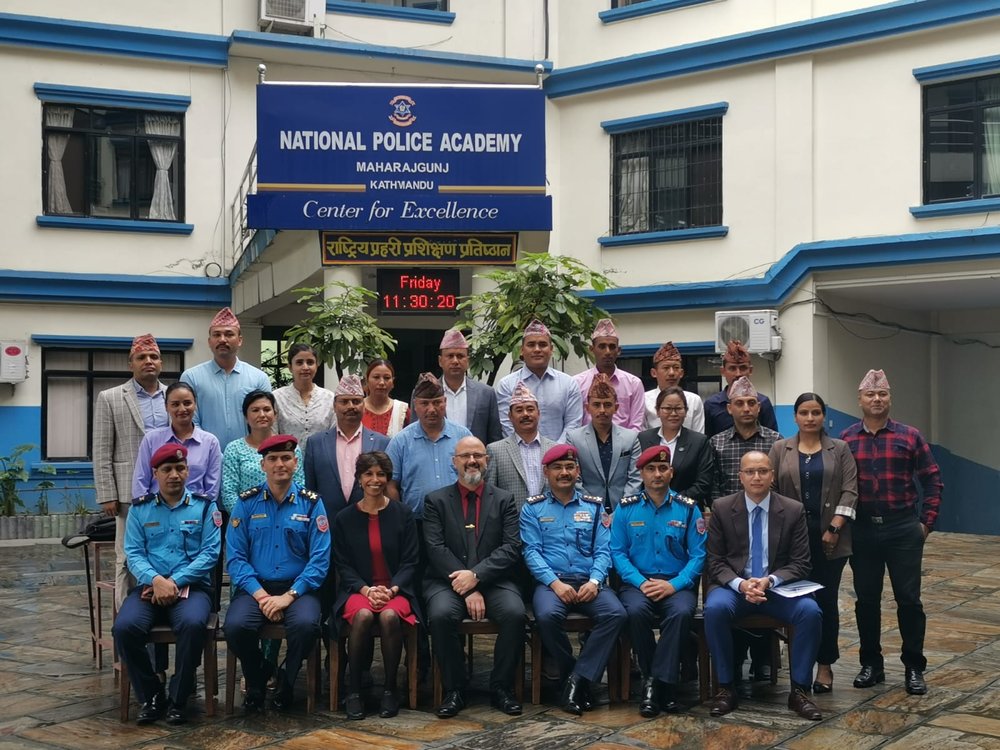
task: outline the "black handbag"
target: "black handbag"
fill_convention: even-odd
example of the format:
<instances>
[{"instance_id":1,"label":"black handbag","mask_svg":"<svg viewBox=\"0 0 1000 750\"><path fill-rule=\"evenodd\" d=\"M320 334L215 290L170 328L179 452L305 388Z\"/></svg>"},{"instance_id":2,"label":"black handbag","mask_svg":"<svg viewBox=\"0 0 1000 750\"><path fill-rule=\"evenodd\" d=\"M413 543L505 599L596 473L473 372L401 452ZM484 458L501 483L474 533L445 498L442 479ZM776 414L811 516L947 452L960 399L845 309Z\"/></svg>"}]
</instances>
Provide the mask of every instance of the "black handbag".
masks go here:
<instances>
[{"instance_id":1,"label":"black handbag","mask_svg":"<svg viewBox=\"0 0 1000 750\"><path fill-rule=\"evenodd\" d=\"M74 534L68 535L62 538L62 544L70 550L91 542L110 542L115 540L116 532L116 516L105 516L87 524L85 528Z\"/></svg>"}]
</instances>

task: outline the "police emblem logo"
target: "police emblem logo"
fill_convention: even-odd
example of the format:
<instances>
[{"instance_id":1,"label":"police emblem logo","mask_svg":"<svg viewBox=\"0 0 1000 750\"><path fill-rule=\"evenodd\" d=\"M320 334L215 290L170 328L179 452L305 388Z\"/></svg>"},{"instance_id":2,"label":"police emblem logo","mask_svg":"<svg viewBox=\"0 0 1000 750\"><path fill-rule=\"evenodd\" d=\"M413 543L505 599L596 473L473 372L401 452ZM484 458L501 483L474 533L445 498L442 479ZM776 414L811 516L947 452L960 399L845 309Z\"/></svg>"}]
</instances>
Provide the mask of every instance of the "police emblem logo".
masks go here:
<instances>
[{"instance_id":1,"label":"police emblem logo","mask_svg":"<svg viewBox=\"0 0 1000 750\"><path fill-rule=\"evenodd\" d=\"M411 108L415 106L415 101L410 97L406 95L397 95L391 99L389 103L394 110L388 119L395 125L402 127L408 127L414 123L417 118L413 113Z\"/></svg>"},{"instance_id":2,"label":"police emblem logo","mask_svg":"<svg viewBox=\"0 0 1000 750\"><path fill-rule=\"evenodd\" d=\"M217 510L214 510L212 516L216 527L221 527L223 522L223 517L221 512Z\"/></svg>"},{"instance_id":3,"label":"police emblem logo","mask_svg":"<svg viewBox=\"0 0 1000 750\"><path fill-rule=\"evenodd\" d=\"M240 524L240 518L235 517L231 519L231 524L233 528L238 528Z\"/></svg>"},{"instance_id":4,"label":"police emblem logo","mask_svg":"<svg viewBox=\"0 0 1000 750\"><path fill-rule=\"evenodd\" d=\"M706 527L705 523L704 518L698 518L696 521L696 530L698 534L705 534L706 531Z\"/></svg>"},{"instance_id":5,"label":"police emblem logo","mask_svg":"<svg viewBox=\"0 0 1000 750\"><path fill-rule=\"evenodd\" d=\"M326 515L321 515L316 518L317 528L321 533L327 532L329 528L328 520Z\"/></svg>"},{"instance_id":6,"label":"police emblem logo","mask_svg":"<svg viewBox=\"0 0 1000 750\"><path fill-rule=\"evenodd\" d=\"M663 461L667 461L669 460L666 451L661 451L658 455L658 460L662 462Z\"/></svg>"},{"instance_id":7,"label":"police emblem logo","mask_svg":"<svg viewBox=\"0 0 1000 750\"><path fill-rule=\"evenodd\" d=\"M185 456L185 452L179 449L175 451L175 456L178 460L183 459Z\"/></svg>"}]
</instances>

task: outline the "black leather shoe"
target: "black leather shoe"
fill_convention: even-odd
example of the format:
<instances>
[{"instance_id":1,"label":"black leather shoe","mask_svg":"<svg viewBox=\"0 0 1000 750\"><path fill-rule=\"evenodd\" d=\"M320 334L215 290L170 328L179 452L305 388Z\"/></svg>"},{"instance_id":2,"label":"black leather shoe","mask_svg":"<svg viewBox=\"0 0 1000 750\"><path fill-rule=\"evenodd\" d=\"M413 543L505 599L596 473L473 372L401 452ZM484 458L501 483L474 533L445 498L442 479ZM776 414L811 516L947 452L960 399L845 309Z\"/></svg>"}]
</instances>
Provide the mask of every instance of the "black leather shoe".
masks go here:
<instances>
[{"instance_id":1,"label":"black leather shoe","mask_svg":"<svg viewBox=\"0 0 1000 750\"><path fill-rule=\"evenodd\" d=\"M579 716L585 711L584 706L588 701L585 695L588 681L575 673L571 673L567 679L562 693L561 704L562 709L568 713Z\"/></svg>"},{"instance_id":2,"label":"black leather shoe","mask_svg":"<svg viewBox=\"0 0 1000 750\"><path fill-rule=\"evenodd\" d=\"M167 709L165 721L168 725L175 726L182 725L187 723L187 713L185 704L178 704L171 702Z\"/></svg>"},{"instance_id":3,"label":"black leather shoe","mask_svg":"<svg viewBox=\"0 0 1000 750\"><path fill-rule=\"evenodd\" d=\"M272 700L274 708L279 711L286 712L292 709L294 693L292 687L286 684L282 684L275 694Z\"/></svg>"},{"instance_id":4,"label":"black leather shoe","mask_svg":"<svg viewBox=\"0 0 1000 750\"><path fill-rule=\"evenodd\" d=\"M656 681L650 677L643 678L639 708L639 714L645 718L654 718L659 714L660 710L656 686Z\"/></svg>"},{"instance_id":5,"label":"black leather shoe","mask_svg":"<svg viewBox=\"0 0 1000 750\"><path fill-rule=\"evenodd\" d=\"M667 683L660 683L660 708L663 712L674 714L685 712L686 707L677 700L676 695L676 685Z\"/></svg>"},{"instance_id":6,"label":"black leather shoe","mask_svg":"<svg viewBox=\"0 0 1000 750\"><path fill-rule=\"evenodd\" d=\"M793 711L803 718L813 721L819 721L823 718L820 710L812 701L809 695L807 686L793 685L790 694L788 701L788 707Z\"/></svg>"},{"instance_id":7,"label":"black leather shoe","mask_svg":"<svg viewBox=\"0 0 1000 750\"><path fill-rule=\"evenodd\" d=\"M709 714L713 717L720 717L729 713L738 707L738 700L737 695L732 686L720 685L719 690L712 700Z\"/></svg>"},{"instance_id":8,"label":"black leather shoe","mask_svg":"<svg viewBox=\"0 0 1000 750\"><path fill-rule=\"evenodd\" d=\"M582 709L586 712L592 711L594 707L594 704L591 692L591 685L588 679L582 683L581 697L580 695Z\"/></svg>"},{"instance_id":9,"label":"black leather shoe","mask_svg":"<svg viewBox=\"0 0 1000 750\"><path fill-rule=\"evenodd\" d=\"M365 718L365 713L364 704L359 693L352 693L346 696L345 707L346 715L349 720L360 720Z\"/></svg>"},{"instance_id":10,"label":"black leather shoe","mask_svg":"<svg viewBox=\"0 0 1000 750\"><path fill-rule=\"evenodd\" d=\"M908 694L913 695L923 695L927 693L928 689L921 670L910 667L905 667L905 689Z\"/></svg>"},{"instance_id":11,"label":"black leather shoe","mask_svg":"<svg viewBox=\"0 0 1000 750\"><path fill-rule=\"evenodd\" d=\"M382 718L391 718L398 715L400 703L395 690L390 690L386 689L383 692L380 704L379 716Z\"/></svg>"},{"instance_id":12,"label":"black leather shoe","mask_svg":"<svg viewBox=\"0 0 1000 750\"><path fill-rule=\"evenodd\" d=\"M854 688L870 688L877 684L885 681L885 674L884 669L871 666L863 666L853 682Z\"/></svg>"},{"instance_id":13,"label":"black leather shoe","mask_svg":"<svg viewBox=\"0 0 1000 750\"><path fill-rule=\"evenodd\" d=\"M460 691L449 691L444 696L443 703L437 708L436 715L440 718L454 718L465 706L464 700Z\"/></svg>"},{"instance_id":14,"label":"black leather shoe","mask_svg":"<svg viewBox=\"0 0 1000 750\"><path fill-rule=\"evenodd\" d=\"M243 708L245 714L258 714L263 712L264 708L264 693L256 689L248 689L244 697Z\"/></svg>"},{"instance_id":15,"label":"black leather shoe","mask_svg":"<svg viewBox=\"0 0 1000 750\"><path fill-rule=\"evenodd\" d=\"M771 664L752 662L749 671L750 680L754 682L769 682L771 679Z\"/></svg>"},{"instance_id":16,"label":"black leather shoe","mask_svg":"<svg viewBox=\"0 0 1000 750\"><path fill-rule=\"evenodd\" d=\"M143 703L138 714L137 721L137 725L144 725L153 723L163 717L167 707L167 701L164 691L161 689L149 700Z\"/></svg>"},{"instance_id":17,"label":"black leather shoe","mask_svg":"<svg viewBox=\"0 0 1000 750\"><path fill-rule=\"evenodd\" d=\"M521 715L523 710L522 706L511 692L507 689L503 687L495 687L492 692L491 699L491 703L492 707L507 715L514 716Z\"/></svg>"}]
</instances>

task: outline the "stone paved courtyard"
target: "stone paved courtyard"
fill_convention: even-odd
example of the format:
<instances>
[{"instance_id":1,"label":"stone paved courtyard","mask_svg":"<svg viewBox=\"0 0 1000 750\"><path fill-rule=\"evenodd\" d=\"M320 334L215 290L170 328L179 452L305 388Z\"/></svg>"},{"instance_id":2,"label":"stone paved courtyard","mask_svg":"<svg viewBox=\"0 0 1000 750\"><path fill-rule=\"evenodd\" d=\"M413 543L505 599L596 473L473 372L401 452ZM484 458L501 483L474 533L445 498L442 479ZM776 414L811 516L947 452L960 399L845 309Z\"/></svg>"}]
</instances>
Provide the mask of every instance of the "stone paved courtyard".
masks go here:
<instances>
[{"instance_id":1,"label":"stone paved courtyard","mask_svg":"<svg viewBox=\"0 0 1000 750\"><path fill-rule=\"evenodd\" d=\"M300 750L353 748L503 750L524 748L614 750L642 748L764 748L862 750L875 747L940 750L1000 747L1000 545L996 537L936 533L930 538L924 560L924 601L929 617L927 644L929 695L908 697L901 686L903 670L898 660L899 641L892 601L885 602L887 682L872 690L854 690L850 684L857 667L849 566L841 592L843 657L836 671L835 692L815 697L826 718L818 724L801 720L787 710L787 675L783 670L779 686L754 685L754 699L743 701L738 711L720 720L710 718L705 707L695 705L687 715L641 719L634 704L599 708L577 720L550 706L527 706L523 717L509 718L489 709L485 690L491 644L487 638L478 638L472 706L452 721L440 721L430 713L430 689L422 686L420 711L403 710L396 719L349 722L340 714L325 711L251 717L223 716L221 702L214 720L197 713L190 724L177 730L162 724L143 728L118 722L118 691L110 661L98 672L92 658L81 552L43 543L0 547L0 750L15 748L197 748L221 750L267 747ZM695 703L697 685L685 685L685 695ZM220 667L225 668L225 645L220 643Z\"/></svg>"}]
</instances>

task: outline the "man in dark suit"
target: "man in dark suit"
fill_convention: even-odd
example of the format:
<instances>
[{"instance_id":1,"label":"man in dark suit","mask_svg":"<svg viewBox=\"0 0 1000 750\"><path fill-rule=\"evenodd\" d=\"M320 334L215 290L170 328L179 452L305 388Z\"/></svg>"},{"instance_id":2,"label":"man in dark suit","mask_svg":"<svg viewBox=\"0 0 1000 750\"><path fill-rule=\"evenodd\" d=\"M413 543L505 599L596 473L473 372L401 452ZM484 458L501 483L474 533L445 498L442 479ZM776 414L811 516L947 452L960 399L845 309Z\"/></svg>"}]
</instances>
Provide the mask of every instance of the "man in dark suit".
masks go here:
<instances>
[{"instance_id":1,"label":"man in dark suit","mask_svg":"<svg viewBox=\"0 0 1000 750\"><path fill-rule=\"evenodd\" d=\"M442 371L442 379L447 405L447 418L467 428L485 445L501 439L503 434L499 416L496 391L488 386L466 377L469 367L468 344L462 333L455 328L446 332L441 342L438 361Z\"/></svg>"},{"instance_id":2,"label":"man in dark suit","mask_svg":"<svg viewBox=\"0 0 1000 750\"><path fill-rule=\"evenodd\" d=\"M780 587L806 578L810 570L810 553L804 507L801 503L770 491L772 472L768 456L760 451L749 451L740 461L740 477L744 490L719 499L713 505L706 548L708 578L704 611L706 636L721 687L711 703L710 714L717 718L737 708L738 700L734 685L732 623L739 618L755 614L771 616L794 627L791 648L791 688L788 707L804 718L817 721L823 716L809 696L812 673L821 637L822 617L820 609L810 594L786 597L779 594Z\"/></svg>"},{"instance_id":3,"label":"man in dark suit","mask_svg":"<svg viewBox=\"0 0 1000 750\"><path fill-rule=\"evenodd\" d=\"M494 651L493 669L490 680L493 707L509 715L519 715L523 709L511 692L519 655L523 650L525 609L514 577L521 547L518 510L512 494L483 482L488 459L485 447L477 437L461 438L456 445L453 460L458 476L458 482L428 494L425 500L423 529L429 566L424 586L430 630L435 653L440 663L445 696L436 714L442 718L453 718L464 706L464 652L457 626L466 616L476 620L490 619L499 629Z\"/></svg>"},{"instance_id":4,"label":"man in dark suit","mask_svg":"<svg viewBox=\"0 0 1000 750\"><path fill-rule=\"evenodd\" d=\"M360 454L375 451L385 451L389 441L386 436L363 427L361 421L363 409L364 393L360 379L354 375L344 375L335 390L334 409L336 416L335 427L311 437L306 446L304 460L305 483L307 488L314 490L322 497L328 514L331 519L345 508L356 503L362 496L362 491L355 477L355 464Z\"/></svg>"},{"instance_id":5,"label":"man in dark suit","mask_svg":"<svg viewBox=\"0 0 1000 750\"><path fill-rule=\"evenodd\" d=\"M538 430L540 414L537 398L527 387L519 383L512 393L509 414L514 433L506 438L487 445L488 461L486 477L487 483L512 492L519 512L527 497L539 494L546 488L541 462L542 457L556 443L541 435Z\"/></svg>"}]
</instances>

